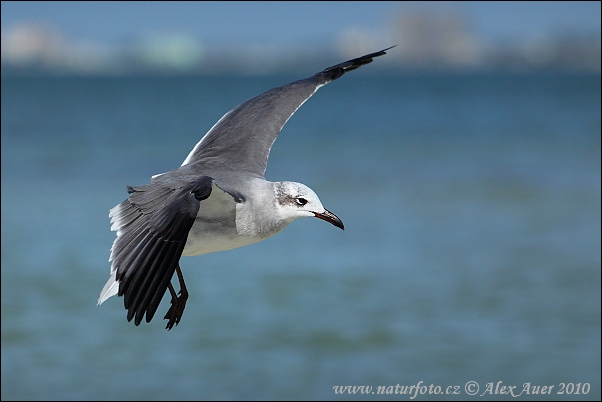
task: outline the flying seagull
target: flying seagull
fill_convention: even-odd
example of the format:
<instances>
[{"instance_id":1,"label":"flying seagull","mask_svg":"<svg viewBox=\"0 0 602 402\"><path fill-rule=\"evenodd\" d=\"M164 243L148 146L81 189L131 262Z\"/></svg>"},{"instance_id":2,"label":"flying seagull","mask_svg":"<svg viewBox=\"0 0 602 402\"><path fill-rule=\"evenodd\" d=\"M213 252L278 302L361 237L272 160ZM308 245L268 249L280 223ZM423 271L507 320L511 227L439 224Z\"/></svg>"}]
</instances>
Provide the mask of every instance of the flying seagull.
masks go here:
<instances>
[{"instance_id":1,"label":"flying seagull","mask_svg":"<svg viewBox=\"0 0 602 402\"><path fill-rule=\"evenodd\" d=\"M145 315L147 323L151 321L166 291L171 293L171 305L165 317L168 331L180 322L188 296L179 262L180 256L192 256L231 249L255 243L277 234L295 219L303 217L318 217L344 230L344 225L337 216L324 208L315 192L303 184L288 181L276 182L265 181L264 175L271 147L282 128L295 111L322 86L386 53L392 47L332 66L310 77L272 89L247 101L225 114L196 145L179 168L152 177L150 184L135 187L127 186L129 198L110 210L111 230L118 232L110 253L111 268L109 280L101 291L98 305L114 295L123 296L128 319L139 325ZM174 272L178 275L180 291L177 295L171 282Z\"/></svg>"}]
</instances>

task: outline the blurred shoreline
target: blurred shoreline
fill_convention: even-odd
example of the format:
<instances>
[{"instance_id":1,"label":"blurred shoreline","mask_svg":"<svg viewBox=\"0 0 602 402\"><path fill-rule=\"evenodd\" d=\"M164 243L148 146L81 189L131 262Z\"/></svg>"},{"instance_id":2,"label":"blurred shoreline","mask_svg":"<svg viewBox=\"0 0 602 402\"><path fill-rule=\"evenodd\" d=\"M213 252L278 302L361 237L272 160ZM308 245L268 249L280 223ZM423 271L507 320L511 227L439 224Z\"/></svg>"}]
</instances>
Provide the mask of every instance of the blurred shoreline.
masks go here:
<instances>
[{"instance_id":1,"label":"blurred shoreline","mask_svg":"<svg viewBox=\"0 0 602 402\"><path fill-rule=\"evenodd\" d=\"M322 64L329 65L342 59L352 58L397 44L374 70L398 72L586 72L599 74L601 70L601 40L599 32L552 32L536 37L492 40L478 34L471 19L461 12L441 12L421 10L392 16L390 21L374 32L352 27L341 32L325 46L323 42L302 44L278 45L271 43L213 43L186 32L153 32L126 39L117 44L98 43L67 37L54 25L32 21L1 28L1 55L2 75L98 75L125 76L141 74L193 75L229 74L264 75L282 72L301 72Z\"/></svg>"}]
</instances>

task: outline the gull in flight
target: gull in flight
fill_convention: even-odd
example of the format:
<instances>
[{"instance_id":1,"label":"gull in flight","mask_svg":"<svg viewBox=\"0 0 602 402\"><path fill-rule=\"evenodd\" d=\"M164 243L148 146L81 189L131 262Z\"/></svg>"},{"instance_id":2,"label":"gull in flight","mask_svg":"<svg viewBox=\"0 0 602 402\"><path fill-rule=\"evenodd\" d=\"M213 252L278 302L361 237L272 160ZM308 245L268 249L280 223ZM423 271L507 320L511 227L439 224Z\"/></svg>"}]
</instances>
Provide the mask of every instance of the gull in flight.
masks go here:
<instances>
[{"instance_id":1,"label":"gull in flight","mask_svg":"<svg viewBox=\"0 0 602 402\"><path fill-rule=\"evenodd\" d=\"M111 228L118 235L112 244L110 277L100 294L98 305L114 295L123 296L128 321L134 320L135 325L139 325L145 315L147 323L151 321L165 293L169 290L171 297L171 305L165 317L168 331L180 322L189 295L178 263L181 256L192 256L231 249L255 243L277 234L295 219L303 217L316 217L344 230L343 223L336 215L324 208L315 192L305 185L291 181L274 182L266 181L264 175L271 147L282 128L295 111L321 87L384 54L389 48L332 66L310 77L269 90L241 104L224 115L195 146L179 168L152 177L150 184L135 187L127 185L128 198L110 210ZM170 281L176 272L181 292L176 292Z\"/></svg>"}]
</instances>

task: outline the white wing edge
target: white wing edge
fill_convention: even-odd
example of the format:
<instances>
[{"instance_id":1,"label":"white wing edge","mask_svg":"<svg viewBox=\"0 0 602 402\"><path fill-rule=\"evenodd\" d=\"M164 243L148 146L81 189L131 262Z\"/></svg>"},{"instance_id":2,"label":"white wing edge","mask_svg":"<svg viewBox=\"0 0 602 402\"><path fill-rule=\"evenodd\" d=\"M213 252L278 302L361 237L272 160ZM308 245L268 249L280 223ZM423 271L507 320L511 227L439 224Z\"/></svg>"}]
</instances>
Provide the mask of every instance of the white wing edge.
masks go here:
<instances>
[{"instance_id":1,"label":"white wing edge","mask_svg":"<svg viewBox=\"0 0 602 402\"><path fill-rule=\"evenodd\" d=\"M119 282L116 281L116 272L112 272L109 279L103 288L101 292L98 300L97 305L101 304L109 298L117 294L119 287Z\"/></svg>"}]
</instances>

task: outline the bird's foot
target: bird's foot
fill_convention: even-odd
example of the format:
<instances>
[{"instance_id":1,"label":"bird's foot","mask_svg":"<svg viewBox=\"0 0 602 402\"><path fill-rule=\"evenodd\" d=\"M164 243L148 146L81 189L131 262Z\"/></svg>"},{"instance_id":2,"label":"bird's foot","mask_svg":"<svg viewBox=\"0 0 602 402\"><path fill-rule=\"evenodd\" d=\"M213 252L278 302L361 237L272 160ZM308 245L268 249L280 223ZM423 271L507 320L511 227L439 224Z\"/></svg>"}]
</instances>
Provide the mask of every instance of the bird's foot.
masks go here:
<instances>
[{"instance_id":1,"label":"bird's foot","mask_svg":"<svg viewBox=\"0 0 602 402\"><path fill-rule=\"evenodd\" d=\"M184 287L179 293L179 296L176 296L175 291L170 285L172 294L171 305L169 309L164 318L165 319L169 320L166 326L166 330L171 330L174 325L178 325L180 321L183 314L188 297L188 293Z\"/></svg>"}]
</instances>

